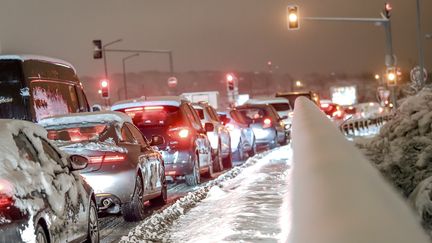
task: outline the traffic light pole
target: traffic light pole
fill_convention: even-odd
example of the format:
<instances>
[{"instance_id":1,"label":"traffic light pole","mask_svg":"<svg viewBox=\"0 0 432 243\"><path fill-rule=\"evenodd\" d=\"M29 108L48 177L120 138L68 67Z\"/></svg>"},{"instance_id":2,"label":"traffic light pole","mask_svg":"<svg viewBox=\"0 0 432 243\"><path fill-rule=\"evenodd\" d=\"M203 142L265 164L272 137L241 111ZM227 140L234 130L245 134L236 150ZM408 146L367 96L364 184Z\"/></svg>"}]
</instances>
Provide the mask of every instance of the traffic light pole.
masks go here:
<instances>
[{"instance_id":1,"label":"traffic light pole","mask_svg":"<svg viewBox=\"0 0 432 243\"><path fill-rule=\"evenodd\" d=\"M105 79L109 80L108 79L108 72L107 68L106 51L106 47L108 46L122 41L121 37L120 39L115 40L106 44L102 46L102 53L104 64L104 69ZM108 97L106 100L105 98L105 105L110 105L110 101Z\"/></svg>"},{"instance_id":2,"label":"traffic light pole","mask_svg":"<svg viewBox=\"0 0 432 243\"><path fill-rule=\"evenodd\" d=\"M385 62L386 67L389 68L396 67L397 61L393 51L392 33L391 28L391 23L390 19L383 16L383 18L356 18L334 17L307 17L301 18L305 20L316 21L324 21L345 22L368 23L372 23L383 26L385 31L386 39ZM396 88L392 87L391 91L392 95L392 101L395 109L397 105L396 100Z\"/></svg>"},{"instance_id":3,"label":"traffic light pole","mask_svg":"<svg viewBox=\"0 0 432 243\"><path fill-rule=\"evenodd\" d=\"M138 50L120 49L105 49L104 52L112 52L131 53L144 53L163 54L167 54L169 59L169 67L171 76L174 76L174 68L173 55L171 50Z\"/></svg>"},{"instance_id":4,"label":"traffic light pole","mask_svg":"<svg viewBox=\"0 0 432 243\"><path fill-rule=\"evenodd\" d=\"M424 71L424 62L423 45L422 41L421 22L421 13L420 0L417 0L416 2L417 18L417 39L418 53L420 72L420 80L422 87L424 84L424 78L425 80L423 69Z\"/></svg>"}]
</instances>

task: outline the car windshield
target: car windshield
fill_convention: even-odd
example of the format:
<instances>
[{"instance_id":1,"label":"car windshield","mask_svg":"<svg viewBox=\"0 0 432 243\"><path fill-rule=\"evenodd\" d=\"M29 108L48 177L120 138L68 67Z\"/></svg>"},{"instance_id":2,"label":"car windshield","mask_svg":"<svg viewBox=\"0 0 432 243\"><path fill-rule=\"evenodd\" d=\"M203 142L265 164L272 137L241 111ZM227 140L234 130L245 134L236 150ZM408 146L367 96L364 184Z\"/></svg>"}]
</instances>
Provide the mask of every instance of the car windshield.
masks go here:
<instances>
[{"instance_id":1,"label":"car windshield","mask_svg":"<svg viewBox=\"0 0 432 243\"><path fill-rule=\"evenodd\" d=\"M99 138L107 129L107 124L76 124L74 125L69 125L66 127L62 126L54 127L47 127L48 135L48 139L53 140L69 142L97 141Z\"/></svg>"},{"instance_id":2,"label":"car windshield","mask_svg":"<svg viewBox=\"0 0 432 243\"><path fill-rule=\"evenodd\" d=\"M200 119L203 120L204 118L204 113L203 109L195 108L194 108L196 111Z\"/></svg>"}]
</instances>

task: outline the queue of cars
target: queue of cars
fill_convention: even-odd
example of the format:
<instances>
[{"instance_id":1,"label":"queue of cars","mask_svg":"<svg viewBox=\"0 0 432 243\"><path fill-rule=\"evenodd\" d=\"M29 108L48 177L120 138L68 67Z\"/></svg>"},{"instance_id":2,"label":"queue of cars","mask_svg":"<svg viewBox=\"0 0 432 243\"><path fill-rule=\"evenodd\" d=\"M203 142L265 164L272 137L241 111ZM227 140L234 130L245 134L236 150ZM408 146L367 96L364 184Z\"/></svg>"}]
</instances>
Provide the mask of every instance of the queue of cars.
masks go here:
<instances>
[{"instance_id":1,"label":"queue of cars","mask_svg":"<svg viewBox=\"0 0 432 243\"><path fill-rule=\"evenodd\" d=\"M184 180L190 186L199 185L202 176L214 177L215 173L233 167L233 160L242 160L255 154L258 147L275 147L288 142L290 128L284 124L285 115L280 119L276 108L269 103L251 104L234 108L226 113L218 114L214 108L205 102L194 103L179 97L145 97L117 102L111 107L111 111L91 112L81 84L72 65L62 60L38 56L20 55L0 55L0 227L0 242L32 241L37 242L99 242L98 213L121 213L126 221L136 221L144 219L146 203L163 206L167 201L167 178Z\"/></svg>"}]
</instances>

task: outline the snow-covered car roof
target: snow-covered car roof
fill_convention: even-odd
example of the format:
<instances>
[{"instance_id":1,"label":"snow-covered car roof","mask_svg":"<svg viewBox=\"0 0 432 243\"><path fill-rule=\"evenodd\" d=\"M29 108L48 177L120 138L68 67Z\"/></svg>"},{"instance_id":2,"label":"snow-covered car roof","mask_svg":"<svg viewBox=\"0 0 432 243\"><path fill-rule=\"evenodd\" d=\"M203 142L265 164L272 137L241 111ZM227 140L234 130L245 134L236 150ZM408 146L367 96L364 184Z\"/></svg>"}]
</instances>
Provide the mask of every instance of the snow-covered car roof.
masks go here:
<instances>
[{"instance_id":1,"label":"snow-covered car roof","mask_svg":"<svg viewBox=\"0 0 432 243\"><path fill-rule=\"evenodd\" d=\"M116 111L114 110L119 110L133 107L148 106L157 106L161 105L166 106L180 106L183 101L185 101L186 100L182 98L177 96L162 96L144 97L139 98L126 100L117 102L116 103L112 105L111 110Z\"/></svg>"},{"instance_id":2,"label":"snow-covered car roof","mask_svg":"<svg viewBox=\"0 0 432 243\"><path fill-rule=\"evenodd\" d=\"M245 104L264 104L281 103L289 103L289 101L288 100L284 98L273 97L270 97L266 98L258 98L250 99L245 102Z\"/></svg>"},{"instance_id":3,"label":"snow-covered car roof","mask_svg":"<svg viewBox=\"0 0 432 243\"><path fill-rule=\"evenodd\" d=\"M125 114L120 112L110 111L103 111L99 112L92 112L76 113L70 114L51 117L43 119L38 122L41 125L45 127L63 125L85 123L109 123L114 122L122 124L125 122L133 123L132 122L131 118Z\"/></svg>"},{"instance_id":4,"label":"snow-covered car roof","mask_svg":"<svg viewBox=\"0 0 432 243\"><path fill-rule=\"evenodd\" d=\"M72 68L76 73L76 70L72 64L66 61L60 59L49 57L37 55L23 54L11 54L9 55L0 55L0 60L18 60L22 61L33 60L37 60L41 61L50 62L66 66Z\"/></svg>"},{"instance_id":5,"label":"snow-covered car roof","mask_svg":"<svg viewBox=\"0 0 432 243\"><path fill-rule=\"evenodd\" d=\"M197 103L193 104L192 105L194 109L198 109L203 110L203 106L202 106L199 104L195 104Z\"/></svg>"}]
</instances>

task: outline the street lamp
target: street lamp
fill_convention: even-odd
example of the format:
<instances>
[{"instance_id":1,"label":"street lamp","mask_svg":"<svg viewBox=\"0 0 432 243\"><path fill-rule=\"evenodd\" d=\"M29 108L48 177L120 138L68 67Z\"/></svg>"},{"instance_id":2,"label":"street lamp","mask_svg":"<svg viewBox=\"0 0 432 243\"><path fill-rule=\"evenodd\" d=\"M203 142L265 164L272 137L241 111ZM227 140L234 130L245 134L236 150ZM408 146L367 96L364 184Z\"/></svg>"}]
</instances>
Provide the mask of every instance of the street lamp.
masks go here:
<instances>
[{"instance_id":1,"label":"street lamp","mask_svg":"<svg viewBox=\"0 0 432 243\"><path fill-rule=\"evenodd\" d=\"M379 80L380 79L380 75L379 74L375 74L374 78L376 79L374 80Z\"/></svg>"},{"instance_id":2,"label":"street lamp","mask_svg":"<svg viewBox=\"0 0 432 243\"><path fill-rule=\"evenodd\" d=\"M123 77L124 87L124 91L125 99L128 99L127 84L127 76L126 72L125 61L128 59L139 56L139 53L136 53L125 57L122 59L123 67Z\"/></svg>"},{"instance_id":3,"label":"street lamp","mask_svg":"<svg viewBox=\"0 0 432 243\"><path fill-rule=\"evenodd\" d=\"M298 80L295 82L295 86L299 88L303 86L303 83L299 80Z\"/></svg>"}]
</instances>

